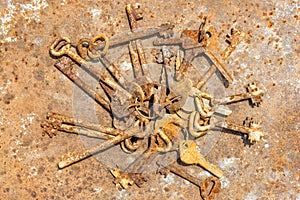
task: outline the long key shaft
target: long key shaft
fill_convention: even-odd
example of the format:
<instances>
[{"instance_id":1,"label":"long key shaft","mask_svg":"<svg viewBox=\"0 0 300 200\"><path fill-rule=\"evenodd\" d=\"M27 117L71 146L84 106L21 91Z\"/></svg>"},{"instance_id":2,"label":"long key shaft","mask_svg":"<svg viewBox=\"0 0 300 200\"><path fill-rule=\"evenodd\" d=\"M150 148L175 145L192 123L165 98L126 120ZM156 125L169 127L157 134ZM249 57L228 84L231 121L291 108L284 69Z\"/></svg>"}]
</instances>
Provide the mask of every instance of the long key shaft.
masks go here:
<instances>
[{"instance_id":1,"label":"long key shaft","mask_svg":"<svg viewBox=\"0 0 300 200\"><path fill-rule=\"evenodd\" d=\"M164 31L170 30L174 28L174 25L170 24L162 24L161 26L153 28L148 28L146 29L142 28L138 28L133 32L135 33L129 32L122 35L118 35L111 38L110 39L110 47L112 47L129 43L129 42L134 40L141 39L155 35L159 33L166 32ZM99 45L94 47L95 52L104 48L105 44L101 43Z\"/></svg>"},{"instance_id":2,"label":"long key shaft","mask_svg":"<svg viewBox=\"0 0 300 200\"><path fill-rule=\"evenodd\" d=\"M89 96L93 98L108 111L110 112L111 108L110 107L110 103L98 93L94 90L81 79L74 71L74 67L73 67L70 59L65 57L63 58L55 64L56 69L57 68L72 81L86 92Z\"/></svg>"},{"instance_id":3,"label":"long key shaft","mask_svg":"<svg viewBox=\"0 0 300 200\"><path fill-rule=\"evenodd\" d=\"M58 167L61 169L62 168L64 168L72 164L82 160L88 157L92 156L92 155L109 148L116 144L120 143L122 141L135 135L135 132L127 132L123 134L116 136L113 138L104 142L100 143L100 144L95 146L90 149L86 150L81 153L71 156L65 159L58 163Z\"/></svg>"}]
</instances>

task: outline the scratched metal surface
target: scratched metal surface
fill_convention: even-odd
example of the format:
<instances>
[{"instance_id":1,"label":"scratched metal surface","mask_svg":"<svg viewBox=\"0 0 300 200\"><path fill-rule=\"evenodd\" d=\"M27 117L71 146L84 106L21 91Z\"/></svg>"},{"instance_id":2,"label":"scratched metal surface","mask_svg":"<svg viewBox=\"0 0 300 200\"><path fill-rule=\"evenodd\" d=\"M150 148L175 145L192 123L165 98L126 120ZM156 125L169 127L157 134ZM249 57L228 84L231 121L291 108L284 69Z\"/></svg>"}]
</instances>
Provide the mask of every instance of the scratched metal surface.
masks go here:
<instances>
[{"instance_id":1,"label":"scratched metal surface","mask_svg":"<svg viewBox=\"0 0 300 200\"><path fill-rule=\"evenodd\" d=\"M51 43L57 36L68 36L74 42L83 37L90 37L100 33L113 36L130 30L123 7L130 1L57 1L40 0L16 1L6 0L0 2L0 101L0 147L1 151L0 180L0 199L167 199L199 199L199 191L197 187L173 174L164 177L157 174L141 188L133 186L126 190L118 191L112 182L112 176L96 159L90 158L62 170L58 170L56 165L61 156L69 152L78 151L86 147L79 137L62 133L53 138L43 137L40 123L45 117L45 112L54 111L70 115L74 114L74 85L53 66L54 62L48 51ZM221 179L222 187L217 199L300 199L299 178L299 131L300 127L299 116L299 93L300 89L299 74L300 65L299 60L299 22L300 4L296 1L222 1L198 1L188 2L176 0L171 2L157 1L141 1L145 17L139 26L152 27L167 22L175 23L178 34L185 28L197 29L199 25L199 16L201 12L209 18L208 26L214 26L217 32L220 44L215 50L216 55L226 48L225 38L231 27L235 27L247 33L247 39L241 43L226 62L226 67L234 79L234 83L226 90L227 95L245 91L242 86L252 81L258 82L265 91L264 102L259 108L251 108L246 101L229 106L234 111L229 120L241 124L247 115L261 120L266 135L262 141L250 147L244 145L240 136L224 133L206 157L224 171L225 177ZM196 176L204 177L208 174L198 167L190 167ZM103 123L109 123L109 115L103 111Z\"/></svg>"}]
</instances>

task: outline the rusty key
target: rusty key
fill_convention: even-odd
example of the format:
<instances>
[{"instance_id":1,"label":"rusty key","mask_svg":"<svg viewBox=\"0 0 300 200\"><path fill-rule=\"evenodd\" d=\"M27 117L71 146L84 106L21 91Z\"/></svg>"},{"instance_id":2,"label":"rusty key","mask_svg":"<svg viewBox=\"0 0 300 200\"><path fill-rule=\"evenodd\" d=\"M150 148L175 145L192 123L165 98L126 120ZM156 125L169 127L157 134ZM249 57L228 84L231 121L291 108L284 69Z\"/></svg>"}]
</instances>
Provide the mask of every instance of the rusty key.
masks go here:
<instances>
[{"instance_id":1,"label":"rusty key","mask_svg":"<svg viewBox=\"0 0 300 200\"><path fill-rule=\"evenodd\" d=\"M216 166L208 162L201 153L197 150L197 146L195 142L191 140L184 140L180 142L179 149L180 157L181 161L185 163L186 164L197 164L213 174L217 177L220 178L223 176L223 172Z\"/></svg>"},{"instance_id":2,"label":"rusty key","mask_svg":"<svg viewBox=\"0 0 300 200\"><path fill-rule=\"evenodd\" d=\"M210 177L204 180L198 178L190 174L187 170L182 168L177 162L173 162L175 163L168 164L167 166L159 168L160 173L165 175L169 172L171 172L195 185L196 186L200 189L200 196L205 200L214 199L214 198L219 192L221 187L221 183L220 182L216 177ZM159 162L158 165L162 165Z\"/></svg>"}]
</instances>

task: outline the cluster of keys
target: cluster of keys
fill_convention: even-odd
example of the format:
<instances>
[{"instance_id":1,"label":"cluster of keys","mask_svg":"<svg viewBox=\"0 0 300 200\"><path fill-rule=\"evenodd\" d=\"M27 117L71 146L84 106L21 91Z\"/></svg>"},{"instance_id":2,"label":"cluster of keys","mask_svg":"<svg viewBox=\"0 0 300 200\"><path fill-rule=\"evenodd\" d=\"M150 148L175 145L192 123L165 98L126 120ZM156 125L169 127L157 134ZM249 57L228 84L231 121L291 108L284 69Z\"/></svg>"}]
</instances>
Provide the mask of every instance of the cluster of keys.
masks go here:
<instances>
[{"instance_id":1,"label":"cluster of keys","mask_svg":"<svg viewBox=\"0 0 300 200\"><path fill-rule=\"evenodd\" d=\"M220 121L213 118L216 113L225 117L229 116L232 112L226 105L236 102L247 100L254 106L258 106L262 101L263 91L254 83L247 84L245 93L219 98L201 90L214 73L219 72L226 87L234 81L224 67L222 63L207 47L210 43L212 32L206 28L206 17L203 17L198 30L184 30L179 38L174 37L173 24L165 24L152 28L138 28L138 20L143 18L139 4L127 4L126 11L131 30L127 33L109 38L105 34L100 34L90 39L84 37L75 46L68 37L57 38L50 47L50 55L60 60L54 65L58 69L112 115L112 126L107 126L78 119L74 117L52 112L47 114L47 118L41 125L45 133L51 137L56 135L59 131L102 139L99 144L80 153L70 153L64 156L58 164L58 168L64 168L93 155L97 154L117 145L129 156L135 152L141 152L139 157L124 169L112 168L108 169L115 178L114 183L120 188L125 189L134 184L140 186L148 180L143 173L144 169L154 162L158 171L163 174L172 172L200 187L202 199L212 199L220 190L220 179L223 175L222 170L215 165L209 162L201 152L197 142L211 130L215 128L228 129L242 134L251 145L259 141L264 135L260 123L254 122L250 117L241 125L231 123L225 120ZM130 72L132 77L130 81L119 66L110 61L107 55L112 48L122 46L128 47L131 66ZM177 152L178 160L186 165L197 165L209 172L213 175L205 180L201 180L191 174L175 159L165 164L163 158L171 152ZM191 61L198 56L203 56L212 64L207 71L195 80L190 78L189 70L194 67ZM243 39L245 34L233 28L227 41L229 45L220 55L224 61ZM155 73L159 78L153 78L153 68L150 67L147 54L142 43L150 38L155 38L153 42L155 69ZM79 67L95 78L107 96L102 95L82 79L78 71ZM101 64L104 70L98 70Z\"/></svg>"}]
</instances>

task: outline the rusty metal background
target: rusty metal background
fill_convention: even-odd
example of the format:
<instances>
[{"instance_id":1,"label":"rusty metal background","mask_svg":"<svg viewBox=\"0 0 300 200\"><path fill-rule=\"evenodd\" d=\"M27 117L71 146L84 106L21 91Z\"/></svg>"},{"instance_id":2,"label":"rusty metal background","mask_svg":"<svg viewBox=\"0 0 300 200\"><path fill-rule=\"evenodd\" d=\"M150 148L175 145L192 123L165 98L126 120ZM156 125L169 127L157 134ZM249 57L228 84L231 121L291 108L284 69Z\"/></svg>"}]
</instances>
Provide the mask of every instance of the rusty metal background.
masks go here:
<instances>
[{"instance_id":1,"label":"rusty metal background","mask_svg":"<svg viewBox=\"0 0 300 200\"><path fill-rule=\"evenodd\" d=\"M199 189L190 183L172 174L165 176L155 175L141 188L133 186L127 190L118 191L112 182L112 176L96 159L90 158L62 170L58 170L56 163L60 160L59 156L85 147L76 135L61 134L54 138L42 137L40 123L45 117L46 112L51 111L72 115L73 84L53 66L54 61L49 55L49 47L53 40L59 36L67 36L76 41L83 37L90 37L100 33L112 36L130 30L124 10L125 5L134 1L106 1L30 0L24 1L6 0L0 2L0 150L1 154L0 177L0 199L176 199L199 199ZM210 161L219 165L225 173L225 177L221 179L222 187L217 199L300 199L299 177L300 173L299 142L300 122L299 118L300 76L300 65L299 20L300 6L298 1L254 1L187 1L176 0L168 2L160 1L139 1L144 11L144 20L138 24L143 27L153 27L169 21L176 25L175 29L178 33L187 28L198 29L201 14L208 16L208 24L216 29L220 44L213 53L220 53L227 46L225 39L231 28L236 27L247 34L246 39L237 48L226 62L226 68L236 81L225 91L229 94L244 92L242 85L255 81L262 85L265 92L263 104L257 108L251 108L245 101L230 106L234 114L229 117L232 122L240 123L249 115L261 120L266 135L262 141L250 147L244 145L240 136L224 133L213 150L207 155ZM208 174L197 167L192 171L202 177Z\"/></svg>"}]
</instances>

